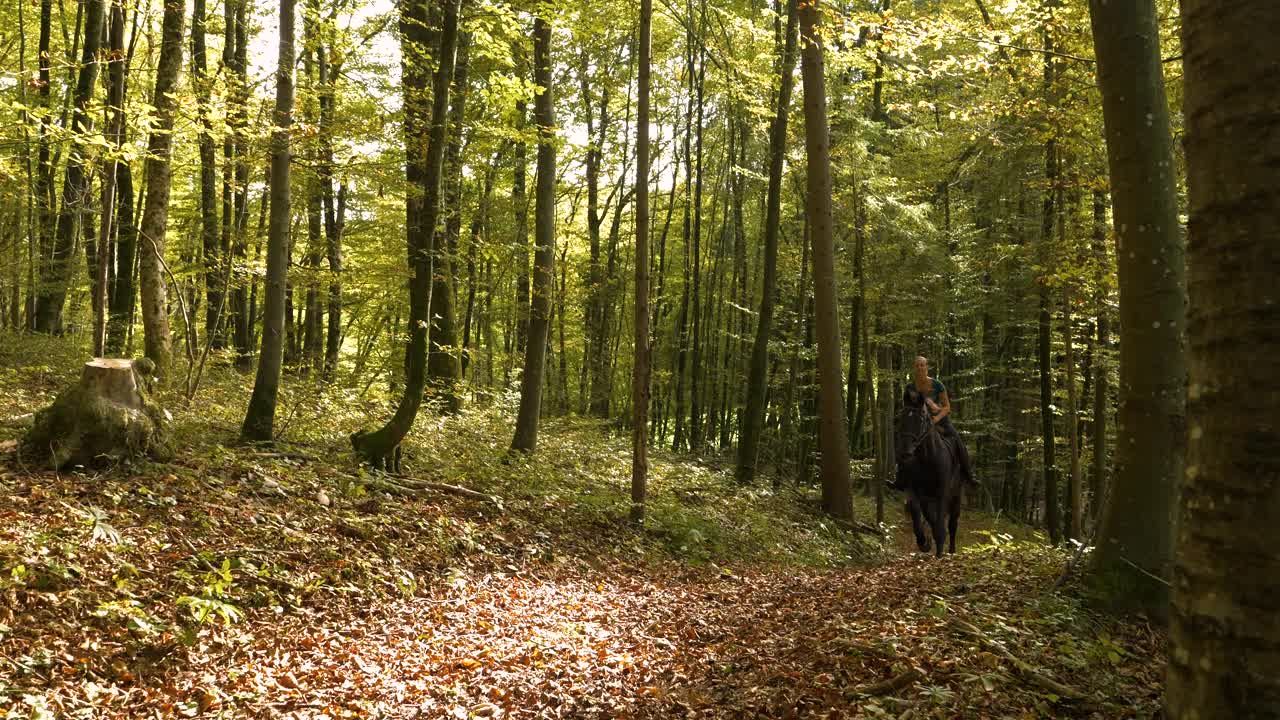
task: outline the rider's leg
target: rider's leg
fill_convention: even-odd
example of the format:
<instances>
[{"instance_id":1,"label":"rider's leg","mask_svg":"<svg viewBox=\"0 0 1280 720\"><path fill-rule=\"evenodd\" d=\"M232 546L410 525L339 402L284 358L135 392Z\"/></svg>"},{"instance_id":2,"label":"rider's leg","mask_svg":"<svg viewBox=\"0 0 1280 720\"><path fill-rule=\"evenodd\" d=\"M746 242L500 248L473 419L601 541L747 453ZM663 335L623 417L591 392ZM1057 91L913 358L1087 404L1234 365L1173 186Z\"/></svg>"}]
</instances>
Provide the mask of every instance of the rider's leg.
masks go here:
<instances>
[{"instance_id":1,"label":"rider's leg","mask_svg":"<svg viewBox=\"0 0 1280 720\"><path fill-rule=\"evenodd\" d=\"M944 436L950 438L955 444L958 460L961 468L965 483L975 489L978 485L972 469L971 460L967 447L952 424L949 418L943 418L938 424L943 431Z\"/></svg>"}]
</instances>

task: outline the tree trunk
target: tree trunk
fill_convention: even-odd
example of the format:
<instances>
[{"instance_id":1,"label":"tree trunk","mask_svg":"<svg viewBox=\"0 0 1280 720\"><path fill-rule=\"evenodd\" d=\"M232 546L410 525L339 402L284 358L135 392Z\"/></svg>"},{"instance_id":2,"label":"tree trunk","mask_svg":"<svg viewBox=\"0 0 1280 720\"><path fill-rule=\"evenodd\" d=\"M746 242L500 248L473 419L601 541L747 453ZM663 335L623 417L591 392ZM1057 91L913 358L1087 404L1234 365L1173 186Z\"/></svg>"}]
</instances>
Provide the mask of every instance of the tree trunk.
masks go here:
<instances>
[{"instance_id":1,"label":"tree trunk","mask_svg":"<svg viewBox=\"0 0 1280 720\"><path fill-rule=\"evenodd\" d=\"M1112 188L1120 290L1120 373L1114 479L1097 534L1087 582L1101 602L1117 610L1142 610L1161 619L1168 614L1169 587L1158 579L1171 577L1175 484L1181 475L1184 449L1184 385L1186 376L1182 322L1185 309L1184 246L1178 226L1171 137L1153 0L1124 4L1090 1L1097 54Z\"/></svg>"},{"instance_id":2,"label":"tree trunk","mask_svg":"<svg viewBox=\"0 0 1280 720\"><path fill-rule=\"evenodd\" d=\"M649 382L649 246L649 180L650 158L649 134L650 108L652 0L641 0L639 27L639 91L637 125L636 220L634 328L634 352L632 402L632 494L631 520L638 523L643 520L647 489L648 411L650 393Z\"/></svg>"},{"instance_id":3,"label":"tree trunk","mask_svg":"<svg viewBox=\"0 0 1280 720\"><path fill-rule=\"evenodd\" d=\"M452 106L449 117L448 144L446 148L445 167L448 176L442 209L445 221L434 232L433 286L430 312L433 324L430 335L430 353L428 359L428 377L433 397L441 403L442 411L455 414L463 407L458 387L462 374L457 327L455 290L457 285L454 259L460 227L461 166L462 128L467 96L468 35L463 34L456 55Z\"/></svg>"},{"instance_id":4,"label":"tree trunk","mask_svg":"<svg viewBox=\"0 0 1280 720\"><path fill-rule=\"evenodd\" d=\"M515 217L516 273L516 296L515 343L514 352L519 353L524 352L527 338L530 296L530 288L526 185L527 165L526 155L527 143L521 138L516 142L514 150L512 200ZM527 111L526 105L523 99L516 102L516 131L523 133Z\"/></svg>"},{"instance_id":5,"label":"tree trunk","mask_svg":"<svg viewBox=\"0 0 1280 720\"><path fill-rule=\"evenodd\" d=\"M395 414L383 427L373 433L359 432L352 436L353 449L362 459L376 467L397 466L399 445L411 428L421 403L425 386L430 298L432 290L433 229L438 221L448 109L458 28L458 0L442 0L443 19L431 96L430 129L424 138L426 72L430 59L425 0L404 0L401 11L406 117L406 174L410 188L424 187L420 199L413 191L406 195L406 219L410 298L408 324L409 342L405 358L405 388Z\"/></svg>"},{"instance_id":6,"label":"tree trunk","mask_svg":"<svg viewBox=\"0 0 1280 720\"><path fill-rule=\"evenodd\" d=\"M824 82L824 64L822 40L817 31L819 16L817 0L813 0L800 9L801 34L804 39L802 54L807 164L807 214L811 228L814 284L815 288L815 319L818 347L820 438L823 509L833 516L848 519L853 518L846 424L842 402L842 374L835 272L828 123Z\"/></svg>"},{"instance_id":7,"label":"tree trunk","mask_svg":"<svg viewBox=\"0 0 1280 720\"><path fill-rule=\"evenodd\" d=\"M182 61L182 39L186 5L178 0L165 0L162 22L161 45L152 104L155 108L155 124L149 140L149 152L146 162L146 191L140 232L141 242L139 266L146 357L155 363L157 376L165 379L171 370L172 346L167 307L167 286L163 271L170 193L172 134L176 102L173 95L176 90Z\"/></svg>"},{"instance_id":8,"label":"tree trunk","mask_svg":"<svg viewBox=\"0 0 1280 720\"><path fill-rule=\"evenodd\" d=\"M250 147L246 131L250 89L247 76L247 55L248 23L246 19L246 0L225 0L225 34L223 62L227 72L228 96L228 130L224 146L224 210L222 243L224 251L230 253L231 262L239 266L234 275L236 281L231 290L230 313L234 320L232 339L236 352L235 366L245 372L251 367L255 314L251 296L256 286L252 275L244 271L248 258L247 226L249 214L248 188L249 182L248 152Z\"/></svg>"},{"instance_id":9,"label":"tree trunk","mask_svg":"<svg viewBox=\"0 0 1280 720\"><path fill-rule=\"evenodd\" d=\"M552 295L554 290L555 234L555 200L556 164L551 52L551 23L541 16L534 19L534 81L540 90L535 98L535 120L539 137L536 182L534 282L527 345L521 385L521 398L511 450L529 453L535 451L540 412L543 374L549 330Z\"/></svg>"},{"instance_id":10,"label":"tree trunk","mask_svg":"<svg viewBox=\"0 0 1280 720\"><path fill-rule=\"evenodd\" d=\"M769 358L769 338L773 331L773 319L777 289L777 261L780 218L782 177L785 161L788 115L793 87L796 49L796 0L788 0L786 28L779 63L779 87L776 107L770 130L769 170L764 227L764 249L759 317L751 354L747 388L747 400L737 459L737 478L740 483L750 484L754 479L764 418Z\"/></svg>"},{"instance_id":11,"label":"tree trunk","mask_svg":"<svg viewBox=\"0 0 1280 720\"><path fill-rule=\"evenodd\" d=\"M52 0L41 0L40 28L38 45L39 85L39 100L42 111L38 135L38 157L35 189L38 225L28 283L27 314L29 329L39 330L38 309L46 267L45 256L51 246L54 226L53 177L54 167L51 161L50 130L52 110L51 87L51 71L52 55L50 47L52 14Z\"/></svg>"},{"instance_id":12,"label":"tree trunk","mask_svg":"<svg viewBox=\"0 0 1280 720\"><path fill-rule=\"evenodd\" d=\"M1095 523L1107 486L1107 425L1109 410L1108 393L1109 379L1108 375L1107 350L1109 343L1109 311L1105 303L1106 293L1103 282L1103 266L1108 257L1105 244L1106 237L1105 214L1105 191L1095 190L1093 196L1094 232L1094 252L1098 260L1094 302L1096 310L1095 345L1093 363L1094 380L1093 399L1091 497L1089 508L1090 521Z\"/></svg>"},{"instance_id":13,"label":"tree trunk","mask_svg":"<svg viewBox=\"0 0 1280 720\"><path fill-rule=\"evenodd\" d=\"M489 205L496 176L497 167L501 157L500 152L493 157L486 171L482 193L471 222L467 252L467 273L468 277L467 296L462 343L461 368L465 375L471 363L472 330L475 313L476 288L478 283L477 270L477 254L487 228ZM479 334L477 330L477 344L479 344Z\"/></svg>"},{"instance_id":14,"label":"tree trunk","mask_svg":"<svg viewBox=\"0 0 1280 720\"><path fill-rule=\"evenodd\" d=\"M85 168L88 135L92 132L92 122L88 111L96 81L98 68L98 50L102 36L103 0L87 0L85 7L84 37L74 98L71 145L64 173L61 210L58 214L53 244L48 253L47 273L42 280L36 308L36 330L47 333L61 333L63 329L63 311L67 294L72 282L72 263L76 241L88 195L90 180Z\"/></svg>"},{"instance_id":15,"label":"tree trunk","mask_svg":"<svg viewBox=\"0 0 1280 720\"><path fill-rule=\"evenodd\" d=\"M1082 502L1079 449L1078 424L1078 401L1076 385L1076 372L1072 320L1070 305L1072 297L1069 287L1063 294L1062 329L1065 354L1067 390L1068 398L1066 417L1069 442L1070 472L1068 482L1068 508L1070 515L1067 527L1067 536L1069 540L1083 541Z\"/></svg>"},{"instance_id":16,"label":"tree trunk","mask_svg":"<svg viewBox=\"0 0 1280 720\"><path fill-rule=\"evenodd\" d=\"M198 139L198 150L200 166L200 222L203 251L206 298L206 333L213 348L222 347L222 334L219 329L223 290L220 285L223 272L220 266L220 241L218 225L218 206L215 167L215 153L210 116L210 79L207 75L206 48L206 0L194 0L191 31L192 45L192 80L195 87L199 122Z\"/></svg>"},{"instance_id":17,"label":"tree trunk","mask_svg":"<svg viewBox=\"0 0 1280 720\"><path fill-rule=\"evenodd\" d=\"M95 318L94 327L94 354L104 358L109 352L108 329L108 307L112 299L112 286L107 277L112 261L112 242L118 222L115 215L117 191L122 168L128 164L111 159L106 165L103 182L101 235L98 245L98 278L94 301ZM107 110L109 117L106 133L108 141L118 150L123 144L125 127L124 100L126 61L124 39L125 12L122 0L116 0L111 3L108 28L108 42L109 46L107 70L108 80ZM119 266L121 272L129 274L132 262ZM130 222L129 218L121 216L119 221Z\"/></svg>"},{"instance_id":18,"label":"tree trunk","mask_svg":"<svg viewBox=\"0 0 1280 720\"><path fill-rule=\"evenodd\" d=\"M1057 545L1061 538L1060 510L1056 466L1054 413L1052 377L1051 330L1051 298L1047 277L1037 278L1039 302L1038 343L1038 365L1040 385L1040 409L1042 432L1043 483L1045 492L1047 530L1051 544ZM1041 267L1047 267L1051 255L1049 246L1052 241L1058 173L1057 135L1051 134L1044 146L1044 153L1046 188L1044 194L1039 254ZM1044 61L1044 86L1046 98L1052 98L1054 91L1055 71L1051 33L1047 25L1042 32L1045 44Z\"/></svg>"},{"instance_id":19,"label":"tree trunk","mask_svg":"<svg viewBox=\"0 0 1280 720\"><path fill-rule=\"evenodd\" d=\"M283 355L285 308L285 290L291 218L290 128L292 121L294 98L293 68L295 60L295 0L281 0L280 7L277 80L272 142L271 168L270 207L262 341L253 391L241 432L242 439L263 442L272 440L274 420Z\"/></svg>"},{"instance_id":20,"label":"tree trunk","mask_svg":"<svg viewBox=\"0 0 1280 720\"><path fill-rule=\"evenodd\" d=\"M1280 48L1274 41L1274 28L1280 27L1280 5L1263 0L1229 3L1184 0L1181 4L1186 133L1190 266L1188 453L1178 516L1166 709L1169 718L1280 718L1280 480L1280 429L1275 420L1277 397L1271 380L1280 369L1280 309L1275 302L1276 278L1280 265L1280 109ZM1167 252L1147 272L1181 278L1181 253ZM1164 164L1159 175L1162 187L1173 185L1173 166ZM1180 384L1159 397L1171 403L1181 399ZM1164 314L1163 328L1182 314ZM1130 322L1122 316L1121 333L1127 337ZM1176 225L1169 227L1169 237L1176 241Z\"/></svg>"},{"instance_id":21,"label":"tree trunk","mask_svg":"<svg viewBox=\"0 0 1280 720\"><path fill-rule=\"evenodd\" d=\"M689 449L695 454L703 451L703 440L702 409L700 401L702 386L702 347L701 258L703 175L703 159L706 47L705 41L706 21L706 0L701 0L698 47L699 55L696 90L697 106L697 120L695 128L696 164L694 188L691 281L692 279L691 308L692 322L690 360L691 371L689 427Z\"/></svg>"}]
</instances>

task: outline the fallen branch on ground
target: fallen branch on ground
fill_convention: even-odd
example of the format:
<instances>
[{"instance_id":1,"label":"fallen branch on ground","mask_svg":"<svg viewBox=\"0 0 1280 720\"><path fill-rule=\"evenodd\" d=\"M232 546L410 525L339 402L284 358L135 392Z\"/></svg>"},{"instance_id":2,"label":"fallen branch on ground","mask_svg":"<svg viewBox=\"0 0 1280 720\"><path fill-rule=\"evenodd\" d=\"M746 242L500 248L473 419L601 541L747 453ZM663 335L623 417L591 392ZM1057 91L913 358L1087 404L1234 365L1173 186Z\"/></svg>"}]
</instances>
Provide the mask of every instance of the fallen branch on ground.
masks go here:
<instances>
[{"instance_id":1,"label":"fallen branch on ground","mask_svg":"<svg viewBox=\"0 0 1280 720\"><path fill-rule=\"evenodd\" d=\"M500 506L502 503L498 497L460 486L437 482L423 480L409 476L393 475L373 476L362 478L379 488L394 494L416 496L429 492L443 493L491 503Z\"/></svg>"},{"instance_id":2,"label":"fallen branch on ground","mask_svg":"<svg viewBox=\"0 0 1280 720\"><path fill-rule=\"evenodd\" d=\"M1016 656L1001 642L992 638L974 625L963 620L955 619L954 623L964 632L972 636L982 644L992 649L1011 663L1024 678L1041 689L1063 698L1078 702L1091 702L1087 695L1076 689L1058 682L1049 677Z\"/></svg>"}]
</instances>

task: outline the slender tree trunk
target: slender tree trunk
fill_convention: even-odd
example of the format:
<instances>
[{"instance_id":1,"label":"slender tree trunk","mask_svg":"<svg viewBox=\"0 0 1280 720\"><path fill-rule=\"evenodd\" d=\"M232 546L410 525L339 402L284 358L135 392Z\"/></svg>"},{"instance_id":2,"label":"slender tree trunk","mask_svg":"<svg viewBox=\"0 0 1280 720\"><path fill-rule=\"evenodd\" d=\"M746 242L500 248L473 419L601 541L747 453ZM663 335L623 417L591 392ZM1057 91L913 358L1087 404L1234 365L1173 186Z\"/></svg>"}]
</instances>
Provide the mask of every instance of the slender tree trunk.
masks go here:
<instances>
[{"instance_id":1,"label":"slender tree trunk","mask_svg":"<svg viewBox=\"0 0 1280 720\"><path fill-rule=\"evenodd\" d=\"M1095 282L1096 331L1093 364L1094 380L1093 399L1091 497L1090 507L1090 521L1095 522L1108 486L1107 477L1107 433L1109 408L1108 395L1109 379L1108 375L1107 350L1110 341L1109 332L1109 311L1105 302L1106 296L1103 281L1103 267L1108 258L1105 244L1107 229L1105 223L1105 191L1095 190L1093 196L1094 231L1093 242L1093 251L1098 260Z\"/></svg>"},{"instance_id":2,"label":"slender tree trunk","mask_svg":"<svg viewBox=\"0 0 1280 720\"><path fill-rule=\"evenodd\" d=\"M463 373L467 372L471 363L472 329L475 312L476 291L479 278L477 276L477 254L487 228L489 205L496 177L496 171L502 153L494 155L486 171L482 193L470 226L467 260L468 285L462 344L461 364ZM479 331L475 345L479 344Z\"/></svg>"},{"instance_id":3,"label":"slender tree trunk","mask_svg":"<svg viewBox=\"0 0 1280 720\"><path fill-rule=\"evenodd\" d=\"M648 411L650 397L649 376L649 246L649 188L650 146L649 133L650 109L652 0L641 0L639 27L639 91L637 125L636 220L634 328L634 354L632 400L632 494L631 520L638 523L643 521L647 489Z\"/></svg>"},{"instance_id":4,"label":"slender tree trunk","mask_svg":"<svg viewBox=\"0 0 1280 720\"><path fill-rule=\"evenodd\" d=\"M701 256L703 175L703 143L704 131L706 46L705 42L706 20L706 0L701 0L701 9L699 25L699 56L696 91L697 105L697 121L695 131L696 157L696 173L694 191L691 277L692 281L691 307L692 319L691 373L689 430L690 450L696 454L703 450L702 408L700 401L702 386L702 349Z\"/></svg>"},{"instance_id":5,"label":"slender tree trunk","mask_svg":"<svg viewBox=\"0 0 1280 720\"><path fill-rule=\"evenodd\" d=\"M760 309L747 380L747 397L745 415L738 449L737 480L745 484L753 483L764 419L769 359L769 338L773 331L773 320L777 290L777 262L782 182L785 159L788 116L793 86L796 51L796 0L788 0L786 28L779 63L779 87L775 112L770 129L769 170L764 227L764 249Z\"/></svg>"},{"instance_id":6,"label":"slender tree trunk","mask_svg":"<svg viewBox=\"0 0 1280 720\"><path fill-rule=\"evenodd\" d=\"M527 145L522 138L515 143L513 173L512 201L515 217L516 235L515 239L516 251L516 290L515 353L521 353L525 350L528 326L530 295L529 255L527 217L526 180L527 168L526 151ZM527 109L523 99L516 102L516 125L518 133L524 131Z\"/></svg>"},{"instance_id":7,"label":"slender tree trunk","mask_svg":"<svg viewBox=\"0 0 1280 720\"><path fill-rule=\"evenodd\" d=\"M53 109L51 96L52 80L51 69L52 57L51 46L52 0L41 0L40 25L38 47L39 87L39 100L42 110L38 135L38 156L35 193L37 210L38 230L34 237L31 267L29 271L28 294L26 304L29 329L41 330L38 314L38 308L47 269L44 258L52 246L54 226L53 181L54 165L51 159L50 136L51 117Z\"/></svg>"},{"instance_id":8,"label":"slender tree trunk","mask_svg":"<svg viewBox=\"0 0 1280 720\"><path fill-rule=\"evenodd\" d=\"M445 167L448 174L442 212L445 216L443 225L434 231L433 287L430 313L433 324L430 335L430 353L428 359L428 375L431 391L445 412L454 413L460 411L462 403L458 388L462 375L457 328L455 292L457 282L454 270L457 239L460 228L461 164L462 126L467 96L467 73L469 36L463 34L456 54L453 103L449 118L449 140L446 148Z\"/></svg>"},{"instance_id":9,"label":"slender tree trunk","mask_svg":"<svg viewBox=\"0 0 1280 720\"><path fill-rule=\"evenodd\" d=\"M271 207L268 233L267 268L262 341L254 387L241 432L242 439L263 442L273 440L274 419L283 355L285 308L285 290L291 217L290 128L292 124L294 97L293 67L295 60L295 0L281 0L280 7L277 80L272 140L270 202Z\"/></svg>"},{"instance_id":10,"label":"slender tree trunk","mask_svg":"<svg viewBox=\"0 0 1280 720\"><path fill-rule=\"evenodd\" d=\"M182 40L186 5L180 0L165 0L162 24L161 45L152 104L155 108L155 124L149 140L149 152L146 162L146 192L140 231L141 241L139 256L142 309L146 357L155 363L157 376L164 378L169 374L172 357L172 345L167 307L168 291L163 269L170 194L170 158L172 146L172 133L176 103L174 96L182 61Z\"/></svg>"},{"instance_id":11,"label":"slender tree trunk","mask_svg":"<svg viewBox=\"0 0 1280 720\"><path fill-rule=\"evenodd\" d=\"M410 191L406 198L406 217L408 264L410 268L409 339L405 362L406 380L403 394L394 416L381 428L373 433L359 432L352 437L353 448L358 455L374 466L397 466L399 445L415 421L425 387L430 298L432 290L433 229L438 221L449 98L458 28L458 0L442 0L443 19L431 98L429 133L423 134L426 117L426 69L431 49L427 27L427 9L423 0L404 0L401 11L406 117L406 173L410 188L424 187L422 195Z\"/></svg>"},{"instance_id":12,"label":"slender tree trunk","mask_svg":"<svg viewBox=\"0 0 1280 720\"><path fill-rule=\"evenodd\" d=\"M1040 411L1042 428L1043 472L1046 507L1046 521L1050 542L1056 546L1061 540L1061 525L1056 465L1051 343L1051 297L1047 278L1039 278L1038 283L1039 309L1038 342L1038 361L1040 384ZM1057 136L1051 135L1044 145L1046 189L1043 200L1042 224L1039 249L1041 266L1046 267L1050 256L1049 245L1052 241L1056 194L1058 178ZM1044 86L1047 97L1052 97L1054 90L1055 72L1051 31L1046 27L1043 31L1045 45L1044 60Z\"/></svg>"},{"instance_id":13,"label":"slender tree trunk","mask_svg":"<svg viewBox=\"0 0 1280 720\"><path fill-rule=\"evenodd\" d=\"M543 373L545 363L554 278L555 246L555 203L556 159L551 57L550 53L552 29L549 20L539 16L534 19L534 81L540 90L535 98L535 120L539 137L536 182L534 283L524 369L521 381L521 398L511 450L529 453L535 451L541 402Z\"/></svg>"},{"instance_id":14,"label":"slender tree trunk","mask_svg":"<svg viewBox=\"0 0 1280 720\"><path fill-rule=\"evenodd\" d=\"M112 286L107 277L112 262L112 239L115 234L116 195L122 163L117 160L107 162L103 178L101 235L98 245L98 261L96 290L94 300L95 319L94 326L94 355L108 356L108 306L110 302ZM124 39L125 12L122 0L116 0L111 3L108 27L108 55L107 138L117 151L124 142L124 101L126 62ZM123 272L128 273L127 266L120 266Z\"/></svg>"},{"instance_id":15,"label":"slender tree trunk","mask_svg":"<svg viewBox=\"0 0 1280 720\"><path fill-rule=\"evenodd\" d=\"M835 271L828 123L824 79L824 52L821 38L817 31L820 22L817 0L800 7L801 36L804 40L801 53L805 116L807 171L807 213L811 229L815 302L815 325L818 347L820 438L823 509L833 516L849 519L853 517L846 423L841 398L842 373Z\"/></svg>"},{"instance_id":16,"label":"slender tree trunk","mask_svg":"<svg viewBox=\"0 0 1280 720\"><path fill-rule=\"evenodd\" d=\"M1183 470L1186 372L1182 323L1185 309L1184 244L1178 225L1172 156L1173 152L1153 0L1121 4L1090 1L1097 54L1112 188L1120 290L1120 374L1114 478L1096 537L1087 583L1101 602L1117 610L1142 610L1160 619L1168 614L1169 587L1157 578L1171 578L1175 489ZM1246 160L1222 156L1223 167ZM1232 369L1237 374L1249 365L1242 364Z\"/></svg>"},{"instance_id":17,"label":"slender tree trunk","mask_svg":"<svg viewBox=\"0 0 1280 720\"><path fill-rule=\"evenodd\" d=\"M1078 399L1076 385L1076 369L1071 311L1070 306L1072 297L1069 287L1063 294L1062 328L1066 364L1068 401L1066 414L1070 457L1070 471L1068 487L1068 509L1070 514L1066 537L1070 540L1083 541L1082 494L1080 468L1078 427Z\"/></svg>"},{"instance_id":18,"label":"slender tree trunk","mask_svg":"<svg viewBox=\"0 0 1280 720\"><path fill-rule=\"evenodd\" d=\"M1277 398L1270 379L1280 370L1280 309L1275 302L1276 277L1280 269L1280 110L1280 49L1272 37L1280 22L1280 5L1262 0L1227 3L1185 0L1181 3L1190 255L1188 451L1178 519L1166 709L1169 718L1280 718L1280 527L1280 430L1275 421ZM1160 256L1160 270L1180 278L1180 252ZM1171 165L1161 167L1162 186L1173 182ZM1122 341L1127 341L1128 319L1121 317ZM1114 193L1118 223L1121 200L1118 185ZM1166 314L1166 322L1182 315Z\"/></svg>"},{"instance_id":19,"label":"slender tree trunk","mask_svg":"<svg viewBox=\"0 0 1280 720\"><path fill-rule=\"evenodd\" d=\"M36 301L36 330L48 333L61 333L63 329L63 310L72 279L72 262L82 218L88 199L90 180L85 167L88 136L92 131L92 121L88 112L98 72L98 50L102 36L103 0L87 0L85 6L84 39L75 90L72 117L70 150L65 168L62 192L62 206L58 214L55 234L48 255L49 259Z\"/></svg>"},{"instance_id":20,"label":"slender tree trunk","mask_svg":"<svg viewBox=\"0 0 1280 720\"><path fill-rule=\"evenodd\" d=\"M220 285L223 272L220 266L220 240L218 222L217 182L215 168L216 161L210 114L210 79L207 75L206 48L206 0L194 0L191 31L192 45L192 70L197 102L197 114L199 119L198 150L200 165L200 222L203 251L206 298L206 333L215 349L222 346L221 333L219 329L223 290Z\"/></svg>"}]
</instances>

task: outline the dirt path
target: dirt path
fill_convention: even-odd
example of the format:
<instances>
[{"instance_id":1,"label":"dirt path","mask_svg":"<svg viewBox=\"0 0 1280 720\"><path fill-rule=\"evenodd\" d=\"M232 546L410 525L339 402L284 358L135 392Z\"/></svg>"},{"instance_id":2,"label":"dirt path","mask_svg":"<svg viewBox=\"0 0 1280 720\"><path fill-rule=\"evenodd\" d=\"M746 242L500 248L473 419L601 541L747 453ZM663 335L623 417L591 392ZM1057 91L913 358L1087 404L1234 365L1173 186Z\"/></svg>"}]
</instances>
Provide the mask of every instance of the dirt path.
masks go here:
<instances>
[{"instance_id":1,"label":"dirt path","mask_svg":"<svg viewBox=\"0 0 1280 720\"><path fill-rule=\"evenodd\" d=\"M960 619L980 626L1014 646L1026 642L1025 660L1044 667L1062 663L1042 641L1054 636L1009 618L1010 604L1020 601L1016 573L981 576L990 559L976 554L935 561L911 556L878 567L825 573L675 571L668 577L547 568L457 578L418 598L319 616L292 614L273 622L244 625L202 655L207 661L173 678L164 695L194 697L208 709L248 715L310 717L572 717L595 718L634 717L902 717L1032 717L1050 709L1055 716L1090 716L1093 709L1059 703L1018 677L1011 666L956 629ZM910 670L917 677L899 688L859 691L893 678L906 679ZM1157 698L1132 697L1135 709ZM1129 713L1114 703L1106 717ZM1070 674L1058 671L1058 680L1073 682Z\"/></svg>"}]
</instances>

